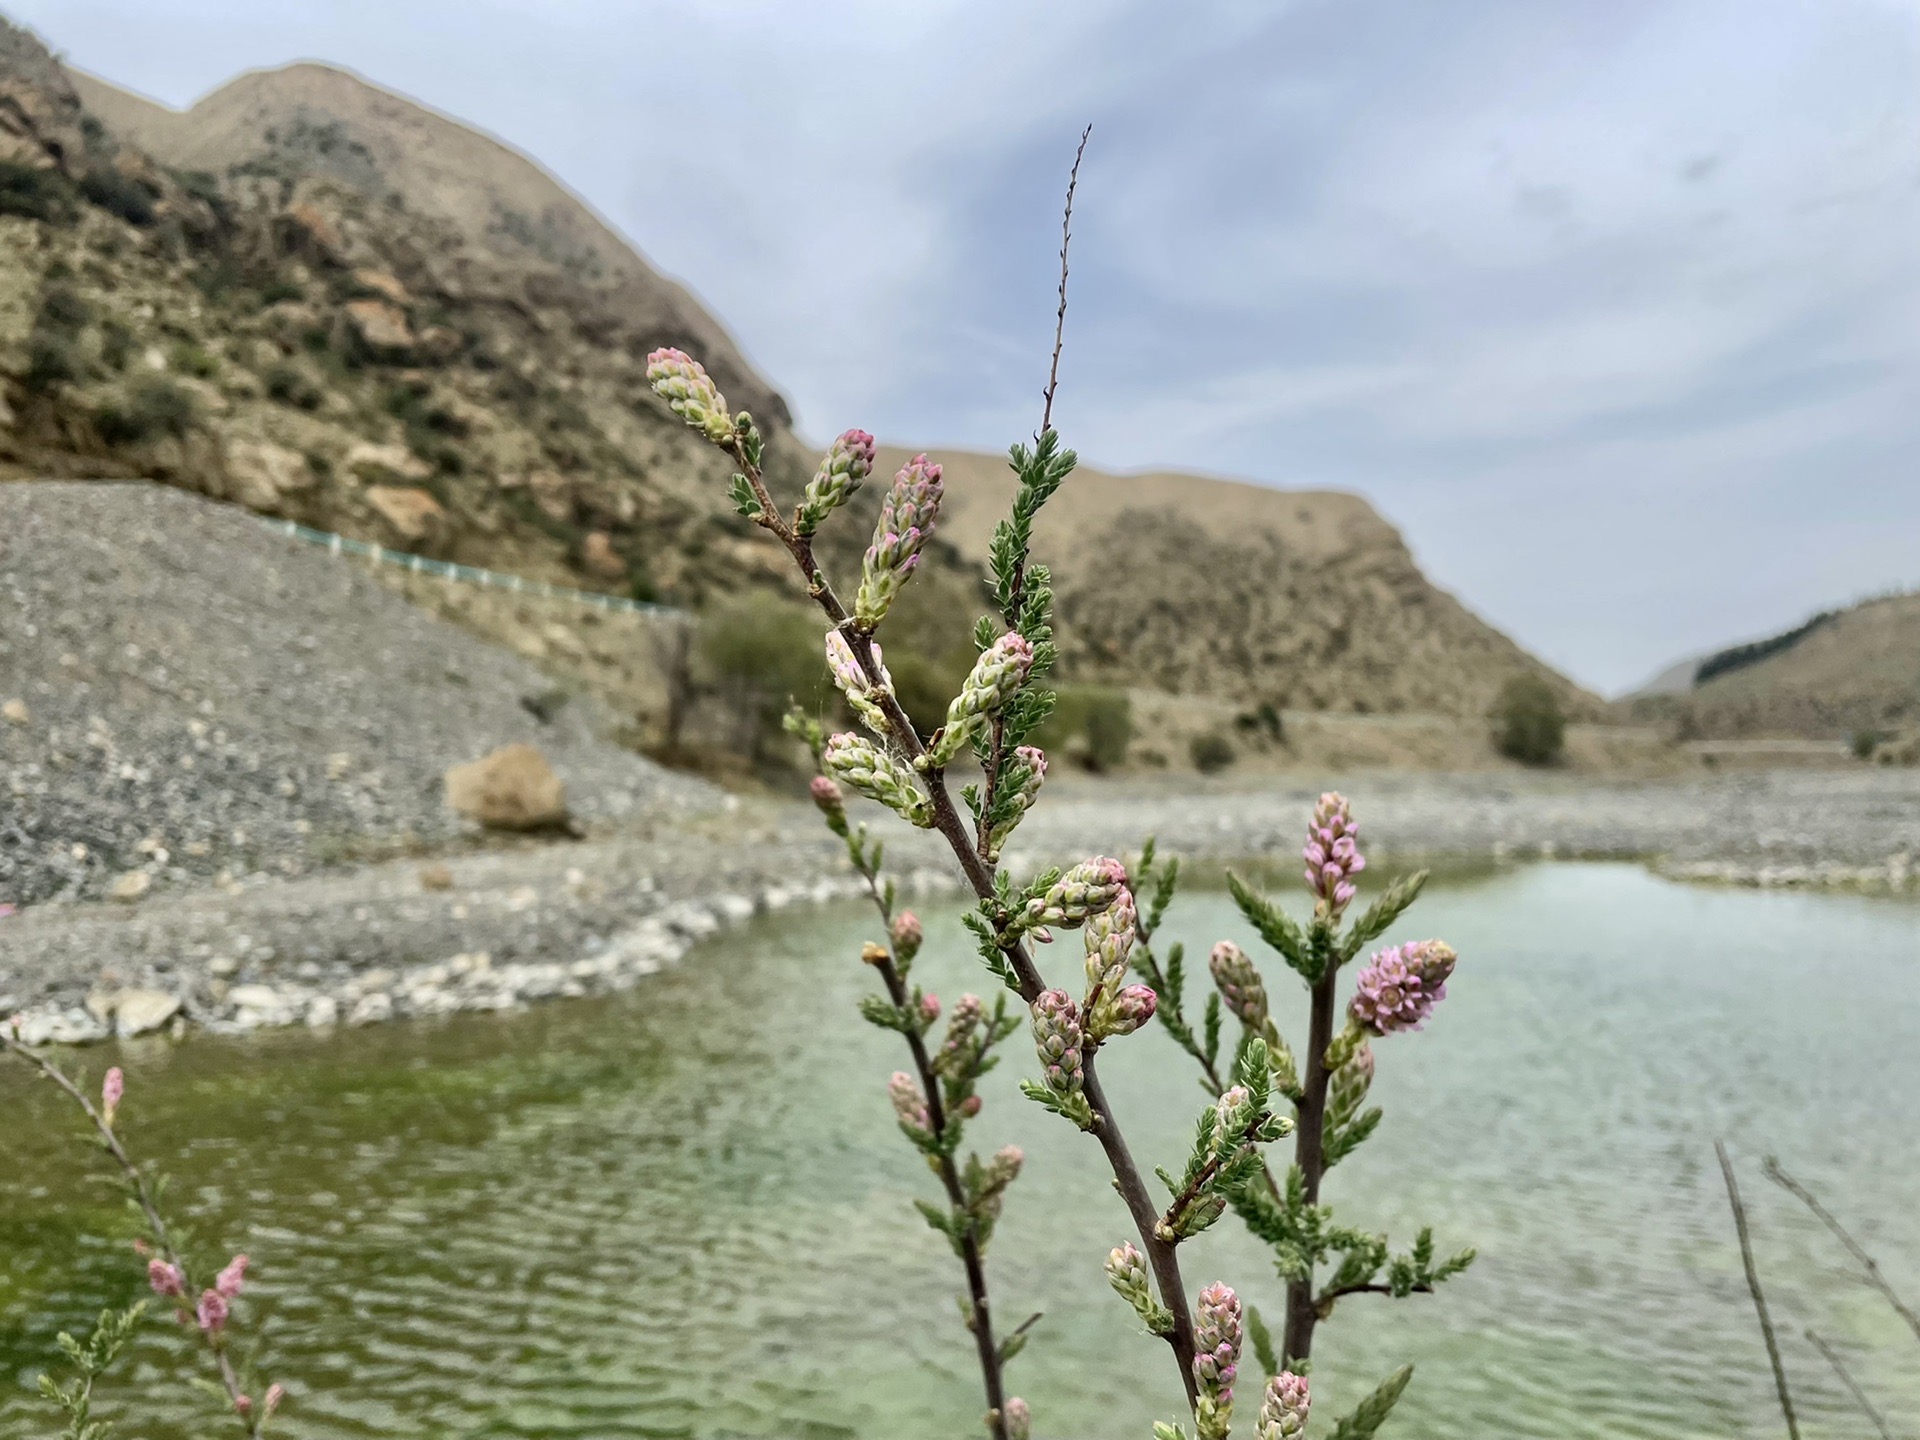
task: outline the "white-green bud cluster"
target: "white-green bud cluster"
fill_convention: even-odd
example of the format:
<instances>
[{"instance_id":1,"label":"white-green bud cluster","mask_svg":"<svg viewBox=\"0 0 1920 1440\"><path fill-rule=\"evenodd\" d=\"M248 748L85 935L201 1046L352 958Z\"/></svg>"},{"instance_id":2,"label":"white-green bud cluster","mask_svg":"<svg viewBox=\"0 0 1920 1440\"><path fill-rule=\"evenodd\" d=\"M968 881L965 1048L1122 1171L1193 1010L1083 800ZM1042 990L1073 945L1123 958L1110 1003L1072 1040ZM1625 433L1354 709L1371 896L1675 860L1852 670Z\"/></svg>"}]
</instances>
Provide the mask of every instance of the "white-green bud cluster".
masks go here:
<instances>
[{"instance_id":1,"label":"white-green bud cluster","mask_svg":"<svg viewBox=\"0 0 1920 1440\"><path fill-rule=\"evenodd\" d=\"M677 349L662 347L647 356L646 378L651 386L690 427L700 430L715 445L726 448L734 444L736 423L728 410L726 400L701 364Z\"/></svg>"},{"instance_id":2,"label":"white-green bud cluster","mask_svg":"<svg viewBox=\"0 0 1920 1440\"><path fill-rule=\"evenodd\" d=\"M1130 1241L1110 1251L1105 1268L1111 1286L1134 1310L1150 1333L1163 1335L1171 1332L1175 1323L1171 1312L1155 1298L1144 1257Z\"/></svg>"},{"instance_id":3,"label":"white-green bud cluster","mask_svg":"<svg viewBox=\"0 0 1920 1440\"><path fill-rule=\"evenodd\" d=\"M845 504L872 471L875 455L875 442L872 434L853 428L836 438L807 487L796 514L795 531L800 536L811 535L833 510Z\"/></svg>"},{"instance_id":4,"label":"white-green bud cluster","mask_svg":"<svg viewBox=\"0 0 1920 1440\"><path fill-rule=\"evenodd\" d=\"M893 695L893 684L878 643L870 640L872 658L880 676L877 683L870 678L843 633L837 628L826 631L825 652L828 667L836 685L861 721L878 736L891 735L893 727L878 698Z\"/></svg>"},{"instance_id":5,"label":"white-green bud cluster","mask_svg":"<svg viewBox=\"0 0 1920 1440\"><path fill-rule=\"evenodd\" d=\"M979 730L1012 699L1031 671L1034 656L1031 644L1020 634L1008 631L980 654L962 689L949 706L945 723L928 752L927 764L942 767L956 758Z\"/></svg>"},{"instance_id":6,"label":"white-green bud cluster","mask_svg":"<svg viewBox=\"0 0 1920 1440\"><path fill-rule=\"evenodd\" d=\"M1127 873L1121 862L1110 857L1096 857L1073 867L1044 893L1027 902L1021 917L1025 928L1055 924L1076 926L1113 905L1121 894L1127 893Z\"/></svg>"},{"instance_id":7,"label":"white-green bud cluster","mask_svg":"<svg viewBox=\"0 0 1920 1440\"><path fill-rule=\"evenodd\" d=\"M920 828L933 827L933 805L911 767L858 736L845 732L830 737L823 751L822 764L830 776L889 809Z\"/></svg>"},{"instance_id":8,"label":"white-green bud cluster","mask_svg":"<svg viewBox=\"0 0 1920 1440\"><path fill-rule=\"evenodd\" d=\"M1332 1073L1329 1084L1325 1124L1330 1133L1343 1129L1354 1121L1365 1102L1375 1073L1375 1058L1370 1045L1362 1043L1345 1063Z\"/></svg>"}]
</instances>

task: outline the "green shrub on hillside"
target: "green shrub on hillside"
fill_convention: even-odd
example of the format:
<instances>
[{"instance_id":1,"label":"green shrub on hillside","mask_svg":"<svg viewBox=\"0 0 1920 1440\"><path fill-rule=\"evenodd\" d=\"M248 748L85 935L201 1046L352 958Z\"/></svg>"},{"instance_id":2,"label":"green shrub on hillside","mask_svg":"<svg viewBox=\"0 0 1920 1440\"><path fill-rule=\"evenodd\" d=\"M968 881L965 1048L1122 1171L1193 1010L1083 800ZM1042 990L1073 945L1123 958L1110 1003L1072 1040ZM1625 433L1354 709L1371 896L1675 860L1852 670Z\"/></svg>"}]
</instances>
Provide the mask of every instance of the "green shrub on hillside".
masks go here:
<instances>
[{"instance_id":1,"label":"green shrub on hillside","mask_svg":"<svg viewBox=\"0 0 1920 1440\"><path fill-rule=\"evenodd\" d=\"M133 444L163 434L182 436L191 428L195 418L193 399L189 393L163 376L153 375L136 380L124 398L107 399L94 412L95 425L103 442L115 446Z\"/></svg>"},{"instance_id":2,"label":"green shrub on hillside","mask_svg":"<svg viewBox=\"0 0 1920 1440\"><path fill-rule=\"evenodd\" d=\"M1131 702L1125 691L1094 686L1063 686L1056 690L1053 713L1036 733L1036 743L1050 753L1071 754L1094 772L1108 772L1124 766L1132 738Z\"/></svg>"},{"instance_id":3,"label":"green shrub on hillside","mask_svg":"<svg viewBox=\"0 0 1920 1440\"><path fill-rule=\"evenodd\" d=\"M1233 746L1226 737L1216 732L1208 732L1191 738L1189 749L1192 761L1196 769L1203 774L1214 774L1232 765L1237 757Z\"/></svg>"},{"instance_id":4,"label":"green shrub on hillside","mask_svg":"<svg viewBox=\"0 0 1920 1440\"><path fill-rule=\"evenodd\" d=\"M1492 713L1496 724L1496 745L1500 753L1530 766L1554 765L1562 756L1566 719L1554 690L1541 676L1526 673L1507 680L1500 693Z\"/></svg>"},{"instance_id":5,"label":"green shrub on hillside","mask_svg":"<svg viewBox=\"0 0 1920 1440\"><path fill-rule=\"evenodd\" d=\"M70 215L72 207L72 188L58 171L40 169L12 162L0 162L0 214L52 222L61 221Z\"/></svg>"},{"instance_id":6,"label":"green shrub on hillside","mask_svg":"<svg viewBox=\"0 0 1920 1440\"><path fill-rule=\"evenodd\" d=\"M97 167L89 171L80 182L80 193L91 203L134 225L143 226L150 224L155 218L155 196L145 185L110 167Z\"/></svg>"},{"instance_id":7,"label":"green shrub on hillside","mask_svg":"<svg viewBox=\"0 0 1920 1440\"><path fill-rule=\"evenodd\" d=\"M833 694L822 654L823 627L812 610L773 596L761 595L725 602L706 613L699 628L698 654L715 691L735 721L731 747L758 758L767 739L780 731L780 718L792 702L815 715L827 706Z\"/></svg>"}]
</instances>

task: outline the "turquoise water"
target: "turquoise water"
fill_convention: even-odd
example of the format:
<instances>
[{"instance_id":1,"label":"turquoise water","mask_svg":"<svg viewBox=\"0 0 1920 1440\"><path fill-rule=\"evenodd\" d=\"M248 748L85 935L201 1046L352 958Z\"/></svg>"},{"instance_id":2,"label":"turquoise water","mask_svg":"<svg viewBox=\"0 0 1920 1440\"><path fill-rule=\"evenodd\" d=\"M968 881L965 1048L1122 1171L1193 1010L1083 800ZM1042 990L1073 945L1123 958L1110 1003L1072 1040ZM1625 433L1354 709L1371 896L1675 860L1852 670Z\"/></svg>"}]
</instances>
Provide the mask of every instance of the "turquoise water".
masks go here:
<instances>
[{"instance_id":1,"label":"turquoise water","mask_svg":"<svg viewBox=\"0 0 1920 1440\"><path fill-rule=\"evenodd\" d=\"M978 1380L952 1304L958 1269L908 1204L936 1187L892 1128L883 1088L899 1043L851 1014L870 977L853 956L874 922L852 907L734 931L625 997L317 1037L301 1032L125 1045L76 1057L94 1073L117 1061L129 1072L122 1132L175 1177L172 1198L215 1259L242 1247L254 1257L254 1314L268 1317L268 1372L289 1385L285 1436L941 1437L977 1434ZM1383 1130L1328 1186L1344 1218L1403 1236L1430 1221L1443 1248L1477 1244L1480 1263L1433 1298L1348 1300L1320 1335L1315 1389L1330 1407L1350 1403L1404 1358L1419 1369L1389 1434L1410 1437L1727 1437L1781 1433L1711 1147L1723 1135L1737 1156L1810 1438L1870 1434L1801 1332L1810 1323L1837 1345L1898 1430L1920 1431L1920 1346L1849 1273L1844 1254L1757 1166L1774 1151L1852 1225L1911 1300L1920 1294L1920 909L1892 900L1681 888L1624 866L1562 865L1449 883L1420 903L1402 937L1445 935L1464 955L1449 998L1428 1031L1379 1044ZM1021 1143L1030 1157L988 1261L1001 1318L1047 1313L1010 1375L1046 1438L1138 1435L1180 1405L1172 1364L1105 1287L1099 1260L1129 1229L1094 1145L1013 1093L1019 1063L990 1075L979 1144ZM0 1435L53 1433L30 1389L54 1336L140 1287L128 1217L51 1090L0 1067L7 1144L0 1199ZM1115 1044L1102 1069L1137 1154L1176 1167L1201 1093L1158 1031ZM181 1335L153 1323L102 1394L109 1412L138 1405L120 1433L160 1440L214 1434L197 1397L167 1382L185 1354ZM1274 1314L1280 1290L1269 1261L1229 1220L1182 1251L1191 1284L1224 1278ZM945 997L984 986L952 911L931 915L922 971ZM1228 935L1255 946L1223 895L1188 894L1168 926L1196 948ZM1300 1030L1301 1001L1276 963L1267 967L1283 1024Z\"/></svg>"}]
</instances>

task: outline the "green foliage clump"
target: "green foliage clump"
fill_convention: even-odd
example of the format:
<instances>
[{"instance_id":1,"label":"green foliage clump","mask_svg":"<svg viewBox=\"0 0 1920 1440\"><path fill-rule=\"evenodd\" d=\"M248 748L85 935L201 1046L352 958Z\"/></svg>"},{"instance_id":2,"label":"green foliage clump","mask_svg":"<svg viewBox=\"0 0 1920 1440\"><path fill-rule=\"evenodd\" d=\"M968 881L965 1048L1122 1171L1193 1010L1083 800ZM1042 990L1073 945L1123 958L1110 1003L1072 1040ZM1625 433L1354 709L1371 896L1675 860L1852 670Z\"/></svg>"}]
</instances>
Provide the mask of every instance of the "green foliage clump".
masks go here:
<instances>
[{"instance_id":1,"label":"green foliage clump","mask_svg":"<svg viewBox=\"0 0 1920 1440\"><path fill-rule=\"evenodd\" d=\"M1531 766L1549 766L1560 760L1563 750L1566 719L1553 688L1540 676L1529 673L1511 677L1502 688L1494 708L1497 750L1503 755Z\"/></svg>"},{"instance_id":2,"label":"green foliage clump","mask_svg":"<svg viewBox=\"0 0 1920 1440\"><path fill-rule=\"evenodd\" d=\"M1850 740L1850 751L1856 759L1865 760L1871 759L1875 750L1882 740L1888 738L1883 732L1869 728L1854 730Z\"/></svg>"},{"instance_id":3,"label":"green foliage clump","mask_svg":"<svg viewBox=\"0 0 1920 1440\"><path fill-rule=\"evenodd\" d=\"M87 368L79 337L93 318L90 305L62 279L52 279L45 287L28 338L28 365L22 381L30 393L45 393L57 385L83 379Z\"/></svg>"},{"instance_id":4,"label":"green foliage clump","mask_svg":"<svg viewBox=\"0 0 1920 1440\"><path fill-rule=\"evenodd\" d=\"M101 166L88 171L80 183L80 193L90 203L134 225L143 226L151 224L155 217L155 196L147 186L109 166Z\"/></svg>"},{"instance_id":5,"label":"green foliage clump","mask_svg":"<svg viewBox=\"0 0 1920 1440\"><path fill-rule=\"evenodd\" d=\"M136 380L125 397L106 400L94 411L94 422L101 439L109 445L117 446L137 443L158 435L183 436L194 424L195 411L191 394L163 376L155 375Z\"/></svg>"},{"instance_id":6,"label":"green foliage clump","mask_svg":"<svg viewBox=\"0 0 1920 1440\"><path fill-rule=\"evenodd\" d=\"M62 221L70 216L72 208L72 188L63 175L52 169L40 169L14 162L0 162L0 214L50 222Z\"/></svg>"},{"instance_id":7,"label":"green foliage clump","mask_svg":"<svg viewBox=\"0 0 1920 1440\"><path fill-rule=\"evenodd\" d=\"M698 642L699 658L717 694L735 720L734 748L759 759L767 740L780 731L780 719L790 701L815 714L827 705L832 690L825 667L822 637L825 628L811 609L772 596L760 595L726 602L710 610L702 619Z\"/></svg>"},{"instance_id":8,"label":"green foliage clump","mask_svg":"<svg viewBox=\"0 0 1920 1440\"><path fill-rule=\"evenodd\" d=\"M1237 757L1234 748L1226 737L1216 732L1207 732L1193 737L1190 743L1190 755L1195 768L1203 774L1213 774L1230 767Z\"/></svg>"},{"instance_id":9,"label":"green foliage clump","mask_svg":"<svg viewBox=\"0 0 1920 1440\"><path fill-rule=\"evenodd\" d=\"M189 341L182 341L173 348L170 361L174 369L199 378L210 378L217 374L220 367L218 359L204 347Z\"/></svg>"},{"instance_id":10,"label":"green foliage clump","mask_svg":"<svg viewBox=\"0 0 1920 1440\"><path fill-rule=\"evenodd\" d=\"M1093 686L1062 686L1056 691L1053 711L1036 734L1036 742L1050 753L1075 754L1087 768L1099 774L1116 770L1125 765L1132 738L1132 714L1130 697L1122 690Z\"/></svg>"},{"instance_id":11,"label":"green foliage clump","mask_svg":"<svg viewBox=\"0 0 1920 1440\"><path fill-rule=\"evenodd\" d=\"M1262 737L1275 744L1284 744L1286 737L1283 719L1279 708L1271 700L1263 701L1257 706L1236 716L1234 722L1235 728L1251 736Z\"/></svg>"},{"instance_id":12,"label":"green foliage clump","mask_svg":"<svg viewBox=\"0 0 1920 1440\"><path fill-rule=\"evenodd\" d=\"M270 367L262 377L268 396L277 401L309 412L318 410L324 402L324 392L300 367L284 362Z\"/></svg>"}]
</instances>

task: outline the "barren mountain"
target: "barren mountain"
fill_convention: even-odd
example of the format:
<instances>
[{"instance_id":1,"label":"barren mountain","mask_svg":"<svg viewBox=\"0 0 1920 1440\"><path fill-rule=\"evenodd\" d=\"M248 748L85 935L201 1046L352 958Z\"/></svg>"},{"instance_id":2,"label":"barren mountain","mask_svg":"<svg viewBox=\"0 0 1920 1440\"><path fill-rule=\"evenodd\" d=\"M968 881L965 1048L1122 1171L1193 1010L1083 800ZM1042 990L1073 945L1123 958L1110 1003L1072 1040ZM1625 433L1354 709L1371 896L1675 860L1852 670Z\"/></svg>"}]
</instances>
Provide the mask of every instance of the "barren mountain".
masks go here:
<instances>
[{"instance_id":1,"label":"barren mountain","mask_svg":"<svg viewBox=\"0 0 1920 1440\"><path fill-rule=\"evenodd\" d=\"M1574 715L1594 714L1600 702L1545 666L1424 577L1398 532L1357 495L1325 491L1292 491L1184 474L1112 475L1082 466L1048 505L1036 527L1036 551L1055 571L1063 676L1287 707L1384 713L1423 712L1478 719L1510 675L1527 670L1548 677ZM940 534L968 559L984 563L993 526L1006 511L1015 487L1005 457L942 451L947 498ZM888 449L882 464L897 465L908 452Z\"/></svg>"},{"instance_id":2,"label":"barren mountain","mask_svg":"<svg viewBox=\"0 0 1920 1440\"><path fill-rule=\"evenodd\" d=\"M787 408L712 318L558 181L513 148L341 70L307 63L244 75L180 112L59 67L31 36L0 23L0 475L149 476L272 514L394 546L554 580L693 603L749 585L791 584L784 558L727 508L724 464L671 417L644 385L643 355L663 342L690 349L771 434L775 488L790 494L812 462L790 433ZM1058 574L1064 675L1249 705L1480 717L1505 677L1524 669L1549 674L1577 716L1596 704L1424 579L1399 535L1359 498L1165 474L1122 477L1083 471L1047 511L1038 540ZM951 501L926 577L931 609L960 616L1012 483L998 457L945 453ZM822 540L827 557L856 565L877 485Z\"/></svg>"},{"instance_id":3,"label":"barren mountain","mask_svg":"<svg viewBox=\"0 0 1920 1440\"><path fill-rule=\"evenodd\" d=\"M1643 691L1614 707L1633 719L1666 721L1688 734L1716 738L1782 735L1826 739L1920 727L1920 592L1873 599L1839 611L1825 612L1782 634L1726 649L1695 663L1691 685L1674 693Z\"/></svg>"}]
</instances>

